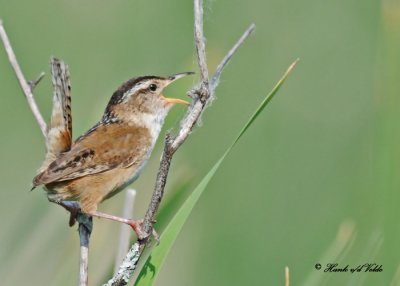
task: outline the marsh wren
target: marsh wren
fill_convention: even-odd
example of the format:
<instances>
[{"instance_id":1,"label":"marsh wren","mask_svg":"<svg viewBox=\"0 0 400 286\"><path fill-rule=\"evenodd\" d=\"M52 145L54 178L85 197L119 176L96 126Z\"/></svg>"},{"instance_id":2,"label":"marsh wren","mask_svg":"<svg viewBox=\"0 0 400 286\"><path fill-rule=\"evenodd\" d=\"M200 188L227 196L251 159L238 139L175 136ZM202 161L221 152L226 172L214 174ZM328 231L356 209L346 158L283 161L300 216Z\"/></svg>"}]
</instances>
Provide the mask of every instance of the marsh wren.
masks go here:
<instances>
[{"instance_id":1,"label":"marsh wren","mask_svg":"<svg viewBox=\"0 0 400 286\"><path fill-rule=\"evenodd\" d=\"M184 100L164 97L162 92L165 87L176 80L193 73L188 72L167 77L153 76L145 76L133 78L121 85L113 94L100 121L73 143L71 139L72 133L69 88L65 97L59 98L55 96L53 100L53 108L47 142L47 151L46 158L33 181L33 188L42 185L47 192L48 199L53 202L74 201L79 202L81 211L89 215L116 220L131 225L138 234L138 224L134 221L102 213L97 211L98 204L114 195L137 179L145 165L153 149L166 116L171 107L176 104L190 104Z\"/></svg>"}]
</instances>

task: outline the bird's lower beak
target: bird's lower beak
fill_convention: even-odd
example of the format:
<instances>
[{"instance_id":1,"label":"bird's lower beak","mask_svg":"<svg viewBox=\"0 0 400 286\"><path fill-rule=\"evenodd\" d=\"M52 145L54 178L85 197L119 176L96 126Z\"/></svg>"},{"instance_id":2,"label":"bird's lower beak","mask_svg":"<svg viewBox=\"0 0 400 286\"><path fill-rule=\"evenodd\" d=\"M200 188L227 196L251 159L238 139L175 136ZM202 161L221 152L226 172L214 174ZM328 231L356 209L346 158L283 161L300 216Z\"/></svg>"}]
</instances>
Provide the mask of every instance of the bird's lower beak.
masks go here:
<instances>
[{"instance_id":1,"label":"bird's lower beak","mask_svg":"<svg viewBox=\"0 0 400 286\"><path fill-rule=\"evenodd\" d=\"M173 82L177 80L186 76L194 74L194 72L183 72L185 73L181 73L173 75L167 78L171 81L168 84L168 85ZM173 98L168 98L164 97L164 99L167 103L172 104L178 104L189 105L190 103L184 100Z\"/></svg>"},{"instance_id":2,"label":"bird's lower beak","mask_svg":"<svg viewBox=\"0 0 400 286\"><path fill-rule=\"evenodd\" d=\"M179 104L188 105L191 104L187 101L175 98L169 98L163 97L165 101L169 104Z\"/></svg>"}]
</instances>

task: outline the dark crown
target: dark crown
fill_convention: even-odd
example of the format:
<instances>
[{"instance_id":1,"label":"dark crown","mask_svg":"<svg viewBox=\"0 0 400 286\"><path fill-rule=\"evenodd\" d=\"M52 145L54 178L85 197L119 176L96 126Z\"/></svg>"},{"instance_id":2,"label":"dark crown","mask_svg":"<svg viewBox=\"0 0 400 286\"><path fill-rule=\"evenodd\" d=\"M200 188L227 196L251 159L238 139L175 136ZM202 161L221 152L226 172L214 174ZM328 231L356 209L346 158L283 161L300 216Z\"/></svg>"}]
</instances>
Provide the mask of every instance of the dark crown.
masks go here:
<instances>
[{"instance_id":1,"label":"dark crown","mask_svg":"<svg viewBox=\"0 0 400 286\"><path fill-rule=\"evenodd\" d=\"M142 77L138 77L132 78L125 82L115 91L110 99L106 108L105 113L106 114L110 113L110 108L115 105L121 103L123 99L123 95L137 84L150 79L165 79L165 77L155 76L140 76Z\"/></svg>"},{"instance_id":2,"label":"dark crown","mask_svg":"<svg viewBox=\"0 0 400 286\"><path fill-rule=\"evenodd\" d=\"M165 79L164 77L154 76L142 76L140 77L136 77L129 80L122 84L113 94L108 104L109 105L113 105L117 104L121 102L124 94L131 89L137 84L141 82L146 81L150 79Z\"/></svg>"}]
</instances>

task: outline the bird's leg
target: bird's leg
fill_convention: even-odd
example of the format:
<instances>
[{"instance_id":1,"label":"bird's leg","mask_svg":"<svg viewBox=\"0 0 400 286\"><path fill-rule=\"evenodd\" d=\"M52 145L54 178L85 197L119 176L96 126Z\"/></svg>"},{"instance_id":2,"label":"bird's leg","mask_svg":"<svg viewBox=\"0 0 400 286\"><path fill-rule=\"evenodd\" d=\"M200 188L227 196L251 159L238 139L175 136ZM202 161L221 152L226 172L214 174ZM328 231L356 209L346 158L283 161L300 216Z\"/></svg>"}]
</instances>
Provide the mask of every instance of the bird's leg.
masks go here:
<instances>
[{"instance_id":1,"label":"bird's leg","mask_svg":"<svg viewBox=\"0 0 400 286\"><path fill-rule=\"evenodd\" d=\"M119 222L124 223L130 226L135 232L139 240L144 240L148 236L142 232L141 227L143 223L143 219L137 220L128 219L112 215L96 211L88 212L82 212L79 203L75 201L60 201L50 198L48 198L50 202L56 203L66 209L70 214L69 226L73 226L77 219L78 213L81 212L94 217L103 218ZM155 240L159 243L159 236L157 232L152 228L152 234Z\"/></svg>"},{"instance_id":2,"label":"bird's leg","mask_svg":"<svg viewBox=\"0 0 400 286\"><path fill-rule=\"evenodd\" d=\"M144 239L145 237L146 236L142 233L140 225L144 222L141 220L137 220L137 221L124 218L104 213L96 211L91 211L93 212L86 212L87 214L92 216L94 217L103 218L119 222L124 223L132 227L139 239Z\"/></svg>"},{"instance_id":3,"label":"bird's leg","mask_svg":"<svg viewBox=\"0 0 400 286\"><path fill-rule=\"evenodd\" d=\"M139 220L136 220L128 219L112 215L96 211L92 211L94 212L86 212L86 214L96 217L101 218L103 218L119 222L124 223L132 227L132 228L135 232L139 240L142 240L148 237L142 230L141 227L143 223L143 219ZM156 241L159 242L159 235L155 232L154 228L152 233Z\"/></svg>"}]
</instances>

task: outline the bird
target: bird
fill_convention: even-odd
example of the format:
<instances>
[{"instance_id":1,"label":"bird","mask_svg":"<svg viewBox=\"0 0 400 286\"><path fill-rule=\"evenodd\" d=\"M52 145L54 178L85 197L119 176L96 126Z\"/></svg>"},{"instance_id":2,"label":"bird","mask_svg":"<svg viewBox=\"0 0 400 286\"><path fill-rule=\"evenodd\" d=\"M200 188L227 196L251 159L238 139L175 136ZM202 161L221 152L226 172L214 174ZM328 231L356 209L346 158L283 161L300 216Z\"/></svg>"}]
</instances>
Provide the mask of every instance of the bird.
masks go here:
<instances>
[{"instance_id":1,"label":"bird","mask_svg":"<svg viewBox=\"0 0 400 286\"><path fill-rule=\"evenodd\" d=\"M162 93L165 87L179 79L194 72L185 72L166 77L158 76L145 76L135 77L122 84L112 95L100 120L85 133L72 142L71 100L69 87L63 89L67 92L53 96L53 107L48 134L46 142L47 150L45 159L32 182L33 187L44 186L49 201L60 204L64 202L75 201L79 203L81 212L91 216L110 219L129 224L140 237L140 222L107 214L97 211L98 205L103 201L115 195L137 179L148 161L156 142L165 119L171 107L177 104L190 105L186 100L165 97ZM63 65L61 61L59 68Z\"/></svg>"}]
</instances>

